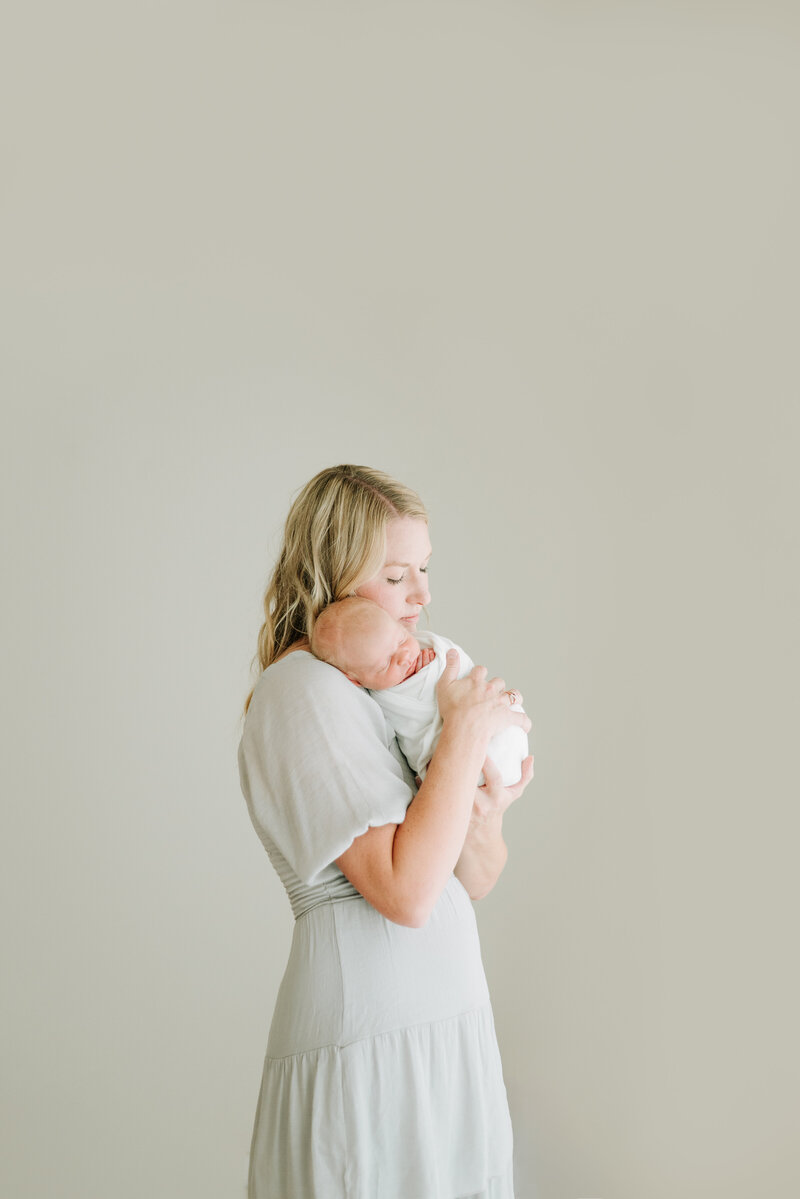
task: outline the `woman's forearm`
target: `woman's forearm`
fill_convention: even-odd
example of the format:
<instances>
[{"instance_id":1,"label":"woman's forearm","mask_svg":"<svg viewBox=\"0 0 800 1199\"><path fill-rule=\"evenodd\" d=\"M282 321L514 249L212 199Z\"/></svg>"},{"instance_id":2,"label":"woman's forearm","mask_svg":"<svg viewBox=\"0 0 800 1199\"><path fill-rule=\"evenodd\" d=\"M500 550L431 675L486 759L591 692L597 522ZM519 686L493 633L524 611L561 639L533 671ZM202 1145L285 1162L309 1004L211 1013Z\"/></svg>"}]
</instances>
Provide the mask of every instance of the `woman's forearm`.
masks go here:
<instances>
[{"instance_id":1,"label":"woman's forearm","mask_svg":"<svg viewBox=\"0 0 800 1199\"><path fill-rule=\"evenodd\" d=\"M505 848L497 826L477 829L516 797L512 789L503 789L498 770L481 790L481 800L476 790L482 768L492 774L485 756L490 738L501 728L513 723L531 725L526 715L511 711L500 680L486 680L485 668L477 667L461 680L455 677L458 666L458 651L448 650L446 667L437 687L437 699L444 724L423 784L409 805L402 823L367 828L335 862L368 902L391 921L418 927L424 925L462 856L462 872L473 895L484 894L492 887L504 864ZM471 820L476 830L470 837Z\"/></svg>"},{"instance_id":2,"label":"woman's forearm","mask_svg":"<svg viewBox=\"0 0 800 1199\"><path fill-rule=\"evenodd\" d=\"M369 903L390 920L414 927L425 925L462 853L472 815L476 788L490 731L476 723L473 713L466 712L446 720L423 782L410 804L401 824L370 827L336 860L338 866Z\"/></svg>"},{"instance_id":3,"label":"woman's forearm","mask_svg":"<svg viewBox=\"0 0 800 1199\"><path fill-rule=\"evenodd\" d=\"M419 909L421 920L432 909L464 851L469 832L475 790L485 753L482 739L476 738L463 721L445 725L421 787L408 809L405 820L397 828L394 839L392 865L395 877L402 880Z\"/></svg>"},{"instance_id":4,"label":"woman's forearm","mask_svg":"<svg viewBox=\"0 0 800 1199\"><path fill-rule=\"evenodd\" d=\"M472 899L481 899L493 888L506 864L508 851L502 835L502 814L496 814L481 822L471 819L462 850L454 869L455 874Z\"/></svg>"}]
</instances>

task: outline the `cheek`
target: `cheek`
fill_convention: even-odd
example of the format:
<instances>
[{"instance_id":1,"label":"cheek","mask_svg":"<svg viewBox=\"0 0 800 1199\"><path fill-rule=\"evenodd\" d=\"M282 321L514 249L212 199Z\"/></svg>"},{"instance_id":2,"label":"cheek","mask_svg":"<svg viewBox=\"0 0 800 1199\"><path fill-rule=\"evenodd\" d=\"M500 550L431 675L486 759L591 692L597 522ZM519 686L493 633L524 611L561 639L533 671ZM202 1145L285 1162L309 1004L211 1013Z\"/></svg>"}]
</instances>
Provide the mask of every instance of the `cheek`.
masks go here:
<instances>
[{"instance_id":1,"label":"cheek","mask_svg":"<svg viewBox=\"0 0 800 1199\"><path fill-rule=\"evenodd\" d=\"M358 588L356 594L362 597L378 603L381 607L392 615L399 614L402 609L402 598L397 595L397 590L387 583L371 582Z\"/></svg>"},{"instance_id":2,"label":"cheek","mask_svg":"<svg viewBox=\"0 0 800 1199\"><path fill-rule=\"evenodd\" d=\"M367 599L376 600L381 588L380 584L374 581L370 581L357 587L355 591L356 595Z\"/></svg>"}]
</instances>

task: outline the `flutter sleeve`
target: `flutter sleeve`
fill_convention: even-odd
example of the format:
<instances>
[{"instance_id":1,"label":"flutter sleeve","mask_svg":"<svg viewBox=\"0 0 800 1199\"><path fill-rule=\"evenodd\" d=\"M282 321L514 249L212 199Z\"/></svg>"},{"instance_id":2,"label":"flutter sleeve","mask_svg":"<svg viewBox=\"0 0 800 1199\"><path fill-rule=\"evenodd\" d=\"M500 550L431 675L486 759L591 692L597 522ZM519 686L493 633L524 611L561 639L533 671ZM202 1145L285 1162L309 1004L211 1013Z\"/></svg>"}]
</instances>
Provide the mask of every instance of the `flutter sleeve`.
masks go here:
<instances>
[{"instance_id":1,"label":"flutter sleeve","mask_svg":"<svg viewBox=\"0 0 800 1199\"><path fill-rule=\"evenodd\" d=\"M247 715L238 753L241 786L256 830L266 846L272 841L300 879L310 887L324 880L333 863L369 827L402 822L413 793L407 772L392 747L392 735L377 704L338 670L303 651L296 651L267 669L258 680Z\"/></svg>"}]
</instances>

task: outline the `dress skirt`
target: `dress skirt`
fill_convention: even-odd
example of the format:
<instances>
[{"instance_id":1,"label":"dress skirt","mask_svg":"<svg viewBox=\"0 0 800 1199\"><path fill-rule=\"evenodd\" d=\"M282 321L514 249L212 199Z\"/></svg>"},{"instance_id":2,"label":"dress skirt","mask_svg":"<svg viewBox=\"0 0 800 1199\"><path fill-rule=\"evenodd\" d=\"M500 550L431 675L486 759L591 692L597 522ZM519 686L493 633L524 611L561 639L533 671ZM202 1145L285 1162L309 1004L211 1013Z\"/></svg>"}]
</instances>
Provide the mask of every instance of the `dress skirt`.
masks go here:
<instances>
[{"instance_id":1,"label":"dress skirt","mask_svg":"<svg viewBox=\"0 0 800 1199\"><path fill-rule=\"evenodd\" d=\"M252 1140L249 1199L513 1199L512 1136L507 1099L472 903L460 883L452 876L425 927L416 929L391 923L356 893L316 904L296 919L290 956L273 1015Z\"/></svg>"}]
</instances>

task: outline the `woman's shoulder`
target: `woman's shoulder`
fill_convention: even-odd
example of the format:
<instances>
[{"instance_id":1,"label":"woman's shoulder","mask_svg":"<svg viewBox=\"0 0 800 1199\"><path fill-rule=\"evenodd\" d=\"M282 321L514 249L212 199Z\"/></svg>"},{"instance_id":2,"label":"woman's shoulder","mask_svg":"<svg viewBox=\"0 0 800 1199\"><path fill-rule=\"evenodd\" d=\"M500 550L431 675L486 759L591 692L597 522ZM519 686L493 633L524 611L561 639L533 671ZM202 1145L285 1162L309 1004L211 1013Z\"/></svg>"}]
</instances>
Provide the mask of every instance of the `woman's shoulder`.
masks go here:
<instances>
[{"instance_id":1,"label":"woman's shoulder","mask_svg":"<svg viewBox=\"0 0 800 1199\"><path fill-rule=\"evenodd\" d=\"M288 653L265 669L256 681L245 724L270 722L275 727L294 720L323 720L327 723L375 724L379 709L368 693L350 680L338 669L320 660L308 651L299 650Z\"/></svg>"},{"instance_id":2,"label":"woman's shoulder","mask_svg":"<svg viewBox=\"0 0 800 1199\"><path fill-rule=\"evenodd\" d=\"M286 701L289 697L321 693L343 697L359 690L341 671L317 658L308 650L297 650L289 652L262 671L255 685L251 704L257 700L262 702L275 700Z\"/></svg>"}]
</instances>

